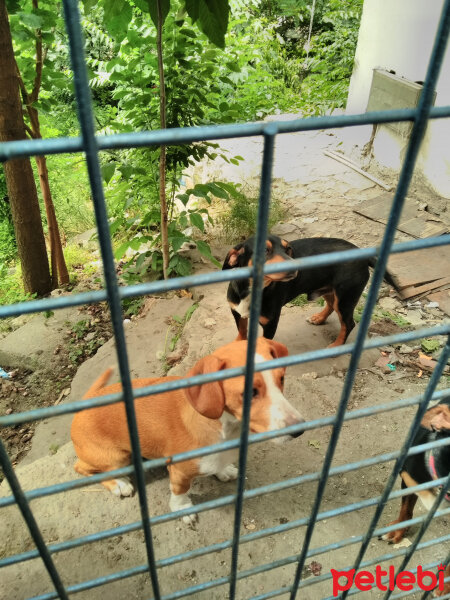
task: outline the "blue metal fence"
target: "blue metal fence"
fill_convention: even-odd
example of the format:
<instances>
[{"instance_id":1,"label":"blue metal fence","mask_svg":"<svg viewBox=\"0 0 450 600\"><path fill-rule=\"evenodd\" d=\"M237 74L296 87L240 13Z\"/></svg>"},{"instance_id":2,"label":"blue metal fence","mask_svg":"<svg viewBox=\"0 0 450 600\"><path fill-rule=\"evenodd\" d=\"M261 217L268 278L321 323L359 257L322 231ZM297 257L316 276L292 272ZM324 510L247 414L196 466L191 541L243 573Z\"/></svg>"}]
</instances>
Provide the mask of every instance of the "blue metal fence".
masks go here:
<instances>
[{"instance_id":1,"label":"blue metal fence","mask_svg":"<svg viewBox=\"0 0 450 600\"><path fill-rule=\"evenodd\" d=\"M437 509L450 483L450 477L412 488L408 492L428 489L439 484L443 485L430 512L425 516L412 519L404 524L421 524L412 546L363 561L369 544L374 537L396 529L398 525L379 528L378 522L387 501L405 495L406 491L392 491L405 456L446 444L446 440L410 447L429 402L447 397L450 391L435 389L450 355L450 325L446 324L381 338L365 339L389 254L449 244L450 235L393 245L393 239L428 119L450 117L450 106L432 108L431 103L447 43L450 25L450 0L445 1L418 108L368 113L361 115L301 119L294 121L192 128L102 136L95 134L77 0L63 0L75 86L81 137L9 142L0 145L0 161L19 157L66 152L84 152L88 166L107 290L33 301L0 307L0 318L108 300L110 308L123 393L0 417L0 427L6 427L124 400L133 451L133 465L118 470L23 492L4 447L0 441L0 462L12 491L12 496L0 499L0 509L17 503L37 549L0 559L0 568L42 557L55 590L36 597L41 600L55 598L67 599L69 595L143 573L149 573L155 600L166 600L190 596L220 586L228 586L227 597L235 599L237 581L285 565L296 565L292 585L254 596L252 600L261 600L289 594L291 600L301 596L303 589L331 579L330 573L307 579L301 578L306 558L359 543L357 558L348 568L358 569L403 556L400 570L405 569L415 550L439 545L450 540L450 533L445 533L439 538L423 542L422 538L432 518L450 514L450 508ZM264 249L267 230L274 142L278 134L394 121L413 121L409 144L381 246L296 260L289 263L290 270L377 256L378 260L355 342L348 344L255 364L254 357L262 292L263 275L287 269L285 265L264 266ZM98 155L103 149L179 144L202 140L250 136L264 136L264 148L256 241L256 260L251 268L217 272L120 288L117 284ZM165 459L143 461L141 457L133 398L224 379L245 374L243 425L240 439L173 456L173 463L239 447L239 474L235 493L195 505L195 513L234 504L235 513L232 539L156 560L153 547L152 526L193 512L192 507L150 518L147 502L144 475L147 470L167 464ZM254 280L248 340L247 366L132 390L120 302L125 298L249 277ZM334 357L350 353L350 362L336 414L274 432L248 435L253 372ZM141 518L136 522L59 543L46 544L30 508L30 500L78 488L129 473L136 476ZM363 350L437 335L447 335L447 341L424 393L420 396L348 412L347 406ZM333 426L322 470L245 491L245 477L248 446L289 433L310 430L326 426ZM63 585L53 558L56 553L138 529L143 529L147 558L145 564L75 585ZM416 413L401 450L335 467L330 467L344 422L402 408L416 405ZM308 517L243 535L240 528L244 500L318 480L315 501ZM325 486L330 476L393 460L394 465L382 495L320 513ZM229 575L161 596L157 569L231 547L231 567ZM297 554L243 571L237 570L240 545L301 527L306 527L303 543ZM313 549L310 544L316 522L370 506L376 507L365 534ZM388 590L383 598L401 598L413 592L393 593ZM426 566L430 568L449 563L449 555ZM353 589L340 594L342 599L359 591Z\"/></svg>"}]
</instances>

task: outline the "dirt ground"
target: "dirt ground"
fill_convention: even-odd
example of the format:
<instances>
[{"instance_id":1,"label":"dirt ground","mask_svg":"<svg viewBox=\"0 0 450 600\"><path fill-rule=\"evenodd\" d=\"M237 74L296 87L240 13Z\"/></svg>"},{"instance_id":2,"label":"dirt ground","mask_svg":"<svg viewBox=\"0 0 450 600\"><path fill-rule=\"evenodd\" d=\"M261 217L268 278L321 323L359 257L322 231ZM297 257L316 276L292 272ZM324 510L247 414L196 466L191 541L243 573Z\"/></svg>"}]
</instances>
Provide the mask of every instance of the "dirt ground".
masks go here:
<instances>
[{"instance_id":1,"label":"dirt ground","mask_svg":"<svg viewBox=\"0 0 450 600\"><path fill-rule=\"evenodd\" d=\"M54 315L33 317L0 340L0 366L14 372L11 380L0 380L0 411L9 413L79 399L105 368L116 363L115 348L103 316L68 309ZM358 203L383 191L369 180L323 154L323 149L336 149L351 143L337 131L282 135L277 142L274 169L274 190L283 200L289 217L272 230L288 239L325 235L343 237L361 246L379 244L384 227L351 212ZM195 289L192 293L147 299L142 314L125 325L132 376L186 373L196 360L235 338L234 322L225 301L226 283ZM247 500L244 505L239 572L299 554L305 530L294 525L297 520L307 517L315 496L316 480ZM54 544L138 521L140 515L137 497L118 500L98 485L32 501L32 508L47 543ZM74 479L74 454L69 435L71 415L2 431L23 488L27 490ZM422 394L428 382L429 372L418 363L419 342L364 352L348 408L353 410ZM331 429L323 426L283 445L267 443L250 446L247 474L247 490L320 471ZM142 531L131 531L52 555L67 586L144 564L146 559ZM325 514L317 522L304 575L306 585L316 577L351 565L373 511L373 506L335 517ZM287 370L285 395L309 421L334 414L340 398L348 362L347 356L294 366ZM399 449L414 411L409 408L349 421L344 425L332 465L337 466ZM152 527L157 560L231 539L234 509L231 504L201 513L198 524L191 529L179 521L160 521ZM321 513L381 494L393 463L381 462L372 466L330 477L320 509ZM314 304L285 306L276 337L288 347L291 354L322 348L336 338L339 320L333 315L325 326L313 327L305 319L319 308ZM161 592L167 594L229 575L230 549L159 568ZM372 323L371 335L383 335L406 329L441 322L446 317L437 307L429 307L426 299L412 305L401 303L387 286L382 289L377 310L388 308L398 319L380 318ZM193 180L223 179L258 184L261 144L260 139L222 141L231 154L240 154L246 159L239 167L229 164L201 165L192 175ZM51 584L39 558L16 566L2 567L0 598L16 600L51 591ZM15 506L3 508L0 523L0 559L35 548ZM142 574L76 594L81 599L140 599L153 597L148 575ZM290 563L239 581L237 598L248 598L290 585L296 564ZM168 511L168 477L164 471L148 473L147 495L152 518ZM195 481L191 494L194 504L234 493L234 484L206 478ZM441 543L417 552L410 567L443 559L448 550ZM382 564L399 564L395 549L374 537L364 559L393 552ZM298 598L313 600L332 596L330 580L299 591ZM448 531L450 517L435 519L423 539L432 540ZM190 596L202 600L221 600L228 597L227 584ZM411 191L410 202L427 201L441 210L439 200L416 184ZM380 527L397 517L399 500L388 502L380 521ZM283 524L284 532L253 540L257 531ZM174 316L183 319L194 303L198 306L181 332L174 324ZM88 343L102 335L106 341L89 359ZM228 247L215 235L214 254L222 260ZM324 553L325 547L345 539L352 543L343 548ZM197 272L212 270L194 252ZM6 481L0 487L1 497L10 495ZM365 592L371 598L382 598L381 592ZM172 353L167 349L175 337L179 338ZM449 381L445 375L439 387L448 387ZM424 515L424 509L418 505L415 516ZM398 234L398 241L410 239L406 234ZM386 356L395 369L385 368ZM75 343L79 328L82 345ZM417 526L410 531L409 540L417 531Z\"/></svg>"}]
</instances>

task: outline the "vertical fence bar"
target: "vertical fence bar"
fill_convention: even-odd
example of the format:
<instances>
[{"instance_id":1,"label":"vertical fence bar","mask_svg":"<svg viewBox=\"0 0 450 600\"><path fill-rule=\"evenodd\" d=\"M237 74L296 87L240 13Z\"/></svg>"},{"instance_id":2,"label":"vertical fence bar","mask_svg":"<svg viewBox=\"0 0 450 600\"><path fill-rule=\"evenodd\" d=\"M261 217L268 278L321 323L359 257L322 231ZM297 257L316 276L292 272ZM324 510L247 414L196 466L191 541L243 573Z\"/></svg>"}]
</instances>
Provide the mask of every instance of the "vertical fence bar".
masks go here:
<instances>
[{"instance_id":1,"label":"vertical fence bar","mask_svg":"<svg viewBox=\"0 0 450 600\"><path fill-rule=\"evenodd\" d=\"M414 122L405 158L385 232L376 269L374 273L374 279L369 293L370 305L365 307L361 321L361 326L364 320L364 332L359 331L355 349L359 342L363 343L361 332L365 335L368 328L370 317L376 301L375 293L371 298L371 291L379 289L386 266L395 231L409 186L420 147L427 125L435 88L447 47L450 28L450 0L445 0L437 30L428 66L423 88L417 109L417 116ZM369 545L371 536L385 505L386 500L378 505L361 547L354 565L355 570L357 570ZM415 418L410 431L411 443L426 409L425 399L423 405L419 405ZM430 398L438 382L438 377L432 376L427 390ZM351 385L353 383L356 372L357 361L355 359L355 371L352 375ZM448 351L448 340L447 347L441 354L441 359ZM347 592L341 597L345 600ZM435 368L434 375L440 365ZM396 463L394 470L398 469Z\"/></svg>"},{"instance_id":2,"label":"vertical fence bar","mask_svg":"<svg viewBox=\"0 0 450 600\"><path fill-rule=\"evenodd\" d=\"M420 600L427 600L427 598L429 598L432 592L430 591L425 591ZM449 552L446 557L446 559L444 563L442 563L446 566L448 566L450 563L450 552ZM450 585L450 582L447 583Z\"/></svg>"},{"instance_id":3,"label":"vertical fence bar","mask_svg":"<svg viewBox=\"0 0 450 600\"><path fill-rule=\"evenodd\" d=\"M311 540L317 514L319 509L326 484L330 467L341 429L348 401L350 397L370 320L377 299L378 291L382 282L395 233L412 175L415 163L428 121L435 85L437 81L446 48L450 21L450 0L446 0L442 12L424 84L411 134L403 167L400 176L380 250L370 289L360 323L353 353L351 357L337 413L337 420L333 428L317 490L316 496L299 558L290 599L295 600L304 565ZM367 532L367 540L362 546L355 568L357 569L369 543L371 531ZM345 591L342 598L344 600L347 595ZM376 527L373 523L372 531Z\"/></svg>"},{"instance_id":4,"label":"vertical fence bar","mask_svg":"<svg viewBox=\"0 0 450 600\"><path fill-rule=\"evenodd\" d=\"M98 152L98 147L95 133L92 106L84 54L84 46L77 0L63 0L66 26L69 38L69 44L79 119L93 198L106 284L108 299L116 344L118 361L131 444L133 461L138 491L150 576L155 599L159 600L160 596L149 516L145 485L145 478L142 463L127 352L123 324L122 312L111 244Z\"/></svg>"},{"instance_id":5,"label":"vertical fence bar","mask_svg":"<svg viewBox=\"0 0 450 600\"><path fill-rule=\"evenodd\" d=\"M420 423L425 413L434 390L441 376L450 356L450 336L446 345L433 372L422 399L418 406L417 411L399 455L395 463L376 509L363 540L353 568L358 569L371 539L374 530L383 511L393 487L402 467L406 453L413 443L416 434L420 426ZM343 600L347 595L346 591L343 593Z\"/></svg>"},{"instance_id":6,"label":"vertical fence bar","mask_svg":"<svg viewBox=\"0 0 450 600\"><path fill-rule=\"evenodd\" d=\"M400 566L397 569L394 579L396 579L398 573L404 570L415 551L419 543L427 529L437 509L444 498L447 490L450 484L450 473L446 481L443 485L425 519L422 523L413 543L407 551ZM388 590L383 600L388 600L392 594L392 590Z\"/></svg>"},{"instance_id":7,"label":"vertical fence bar","mask_svg":"<svg viewBox=\"0 0 450 600\"><path fill-rule=\"evenodd\" d=\"M56 590L61 600L68 600L68 596L61 580L58 572L43 538L27 500L18 480L3 443L0 438L0 463L16 500L18 506L29 530Z\"/></svg>"},{"instance_id":8,"label":"vertical fence bar","mask_svg":"<svg viewBox=\"0 0 450 600\"><path fill-rule=\"evenodd\" d=\"M262 298L263 272L270 202L271 183L274 149L274 139L277 132L277 126L271 123L266 127L264 135L264 152L263 157L255 245L251 307L248 334L247 356L242 419L242 427L240 440L239 469L237 484L237 497L235 511L232 547L229 596L230 600L234 600L236 591L238 556L245 481L246 467L248 448L248 440L254 369L255 349L259 323L259 318Z\"/></svg>"}]
</instances>

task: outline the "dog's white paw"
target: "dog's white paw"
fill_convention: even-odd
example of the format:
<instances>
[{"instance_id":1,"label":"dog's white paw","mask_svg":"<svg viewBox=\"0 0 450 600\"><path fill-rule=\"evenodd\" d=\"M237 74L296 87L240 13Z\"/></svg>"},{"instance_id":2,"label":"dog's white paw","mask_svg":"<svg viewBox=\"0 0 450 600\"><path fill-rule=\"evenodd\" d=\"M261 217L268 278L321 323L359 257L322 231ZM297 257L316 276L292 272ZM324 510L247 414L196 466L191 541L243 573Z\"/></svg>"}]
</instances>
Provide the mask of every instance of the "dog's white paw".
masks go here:
<instances>
[{"instance_id":1,"label":"dog's white paw","mask_svg":"<svg viewBox=\"0 0 450 600\"><path fill-rule=\"evenodd\" d=\"M134 486L128 478L119 478L114 480L116 485L110 491L115 495L119 497L129 497L133 495L134 491Z\"/></svg>"},{"instance_id":2,"label":"dog's white paw","mask_svg":"<svg viewBox=\"0 0 450 600\"><path fill-rule=\"evenodd\" d=\"M225 482L231 481L236 479L238 475L238 468L232 464L230 464L225 467L220 472L216 474L216 476L220 481Z\"/></svg>"},{"instance_id":3,"label":"dog's white paw","mask_svg":"<svg viewBox=\"0 0 450 600\"><path fill-rule=\"evenodd\" d=\"M173 512L184 509L194 507L188 495L186 494L181 494L177 495L172 492L169 504L170 508ZM182 521L188 525L194 525L198 519L198 515L194 513L192 514L187 514L182 517Z\"/></svg>"},{"instance_id":4,"label":"dog's white paw","mask_svg":"<svg viewBox=\"0 0 450 600\"><path fill-rule=\"evenodd\" d=\"M194 513L195 514L186 515L182 517L182 521L186 524L191 526L195 524L198 520L198 515Z\"/></svg>"}]
</instances>

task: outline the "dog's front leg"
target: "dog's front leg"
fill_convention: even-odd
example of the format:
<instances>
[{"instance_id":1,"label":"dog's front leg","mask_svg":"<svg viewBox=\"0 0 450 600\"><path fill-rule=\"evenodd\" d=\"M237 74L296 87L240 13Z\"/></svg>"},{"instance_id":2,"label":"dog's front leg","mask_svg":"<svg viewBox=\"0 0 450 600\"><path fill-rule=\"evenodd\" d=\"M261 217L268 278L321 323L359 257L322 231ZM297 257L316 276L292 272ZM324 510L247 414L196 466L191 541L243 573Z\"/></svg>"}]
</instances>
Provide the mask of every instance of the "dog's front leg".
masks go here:
<instances>
[{"instance_id":1,"label":"dog's front leg","mask_svg":"<svg viewBox=\"0 0 450 600\"><path fill-rule=\"evenodd\" d=\"M225 466L225 467L215 474L218 479L223 482L226 482L231 481L236 479L238 475L238 468L233 464L229 464Z\"/></svg>"},{"instance_id":2,"label":"dog's front leg","mask_svg":"<svg viewBox=\"0 0 450 600\"><path fill-rule=\"evenodd\" d=\"M179 469L179 465L174 465L169 467L170 485L171 495L169 503L171 511L177 511L187 508L194 507L188 494L190 487L192 478L188 477L184 472ZM195 513L191 514L187 514L182 517L183 522L189 525L193 525L198 519L198 515Z\"/></svg>"}]
</instances>

